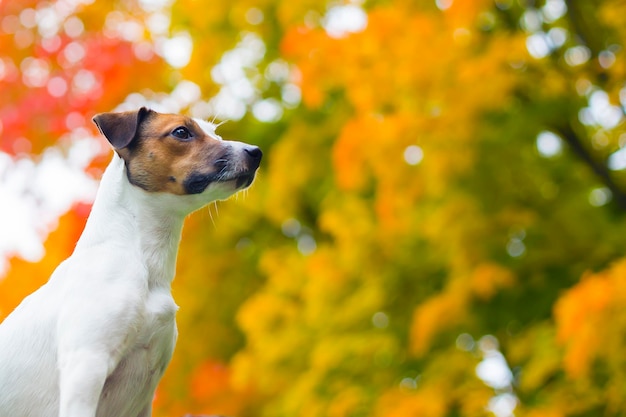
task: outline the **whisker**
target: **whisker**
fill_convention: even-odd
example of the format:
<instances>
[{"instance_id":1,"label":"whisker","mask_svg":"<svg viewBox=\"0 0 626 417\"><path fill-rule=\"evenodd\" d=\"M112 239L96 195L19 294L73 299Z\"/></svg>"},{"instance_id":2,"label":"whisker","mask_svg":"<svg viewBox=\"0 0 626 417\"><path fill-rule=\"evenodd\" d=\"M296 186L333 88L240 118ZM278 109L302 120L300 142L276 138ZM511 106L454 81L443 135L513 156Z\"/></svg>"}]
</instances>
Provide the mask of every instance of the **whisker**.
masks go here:
<instances>
[{"instance_id":1,"label":"whisker","mask_svg":"<svg viewBox=\"0 0 626 417\"><path fill-rule=\"evenodd\" d=\"M216 181L220 181L224 179L227 175L229 170L227 165L223 167L222 167L220 171L216 174Z\"/></svg>"},{"instance_id":2,"label":"whisker","mask_svg":"<svg viewBox=\"0 0 626 417\"><path fill-rule=\"evenodd\" d=\"M221 112L222 111L218 109L214 114L212 118L211 123L215 125L215 121L219 118Z\"/></svg>"},{"instance_id":3,"label":"whisker","mask_svg":"<svg viewBox=\"0 0 626 417\"><path fill-rule=\"evenodd\" d=\"M220 127L226 123L230 121L231 120L224 120L219 123L215 125L215 127L216 129Z\"/></svg>"},{"instance_id":4,"label":"whisker","mask_svg":"<svg viewBox=\"0 0 626 417\"><path fill-rule=\"evenodd\" d=\"M210 123L214 125L215 130L224 124L230 121L229 119L226 119L220 122L221 123L216 123L216 121L219 117L220 118L221 111L219 110L215 113L214 113Z\"/></svg>"},{"instance_id":5,"label":"whisker","mask_svg":"<svg viewBox=\"0 0 626 417\"><path fill-rule=\"evenodd\" d=\"M216 228L216 224L212 213L211 206L207 206L207 208L213 227Z\"/></svg>"}]
</instances>

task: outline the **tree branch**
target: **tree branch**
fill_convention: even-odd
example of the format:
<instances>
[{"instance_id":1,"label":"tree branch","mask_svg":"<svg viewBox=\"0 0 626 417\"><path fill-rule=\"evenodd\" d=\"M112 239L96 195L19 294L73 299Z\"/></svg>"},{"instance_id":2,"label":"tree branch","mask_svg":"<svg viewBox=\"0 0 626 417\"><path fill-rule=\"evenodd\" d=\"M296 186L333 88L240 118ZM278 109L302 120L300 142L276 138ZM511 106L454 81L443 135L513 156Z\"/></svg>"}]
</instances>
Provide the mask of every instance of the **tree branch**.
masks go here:
<instances>
[{"instance_id":1,"label":"tree branch","mask_svg":"<svg viewBox=\"0 0 626 417\"><path fill-rule=\"evenodd\" d=\"M626 193L614 180L606 164L596 160L583 143L571 125L568 124L559 126L553 126L553 128L568 144L573 152L585 163L586 163L607 188L611 191L614 201L621 210L626 211Z\"/></svg>"}]
</instances>

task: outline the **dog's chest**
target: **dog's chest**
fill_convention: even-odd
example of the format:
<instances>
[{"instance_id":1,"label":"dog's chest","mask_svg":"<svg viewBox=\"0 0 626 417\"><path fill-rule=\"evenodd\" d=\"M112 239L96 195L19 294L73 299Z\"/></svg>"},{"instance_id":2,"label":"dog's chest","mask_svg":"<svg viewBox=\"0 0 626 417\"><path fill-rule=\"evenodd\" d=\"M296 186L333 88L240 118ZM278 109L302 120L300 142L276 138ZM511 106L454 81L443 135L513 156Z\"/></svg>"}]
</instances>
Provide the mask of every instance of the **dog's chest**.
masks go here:
<instances>
[{"instance_id":1,"label":"dog's chest","mask_svg":"<svg viewBox=\"0 0 626 417\"><path fill-rule=\"evenodd\" d=\"M175 321L175 314L178 308L169 293L164 291L150 292L146 299L142 323L138 327L135 342L130 345L127 352L115 370L106 381L102 393L97 416L124 415L137 415L152 399L152 394L170 360L173 353L177 333Z\"/></svg>"}]
</instances>

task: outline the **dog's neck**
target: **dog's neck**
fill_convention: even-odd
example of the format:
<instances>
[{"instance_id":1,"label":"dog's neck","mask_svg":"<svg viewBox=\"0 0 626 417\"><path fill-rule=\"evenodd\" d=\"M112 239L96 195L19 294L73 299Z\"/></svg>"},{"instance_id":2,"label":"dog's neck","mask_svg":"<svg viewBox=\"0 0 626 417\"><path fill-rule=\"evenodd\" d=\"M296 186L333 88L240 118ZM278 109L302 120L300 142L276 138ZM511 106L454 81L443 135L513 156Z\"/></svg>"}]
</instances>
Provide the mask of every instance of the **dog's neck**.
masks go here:
<instances>
[{"instance_id":1,"label":"dog's neck","mask_svg":"<svg viewBox=\"0 0 626 417\"><path fill-rule=\"evenodd\" d=\"M84 231L76 246L75 253L100 245L119 245L122 241L127 256L137 258L148 271L148 285L169 287L174 277L178 247L180 242L183 223L187 213L178 208L175 201L175 196L163 193L149 193L129 183L123 160L116 154L103 175L100 186ZM124 252L118 250L104 253L119 253ZM128 259L119 259L120 263L128 262Z\"/></svg>"}]
</instances>

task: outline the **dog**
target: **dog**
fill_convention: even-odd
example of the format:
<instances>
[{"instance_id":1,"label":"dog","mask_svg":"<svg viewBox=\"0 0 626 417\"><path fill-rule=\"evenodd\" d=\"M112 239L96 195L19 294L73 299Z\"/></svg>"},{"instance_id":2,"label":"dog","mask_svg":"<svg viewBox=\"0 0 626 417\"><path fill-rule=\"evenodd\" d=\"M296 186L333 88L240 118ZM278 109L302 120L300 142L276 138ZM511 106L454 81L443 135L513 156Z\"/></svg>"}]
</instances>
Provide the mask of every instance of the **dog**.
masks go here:
<instances>
[{"instance_id":1,"label":"dog","mask_svg":"<svg viewBox=\"0 0 626 417\"><path fill-rule=\"evenodd\" d=\"M238 142L221 140L212 123L174 114L164 114L145 108L135 111L116 112L97 114L93 119L99 130L112 146L114 155L104 173L88 220L71 256L58 266L47 283L26 298L0 325L0 417L146 417L152 415L152 400L158 383L172 356L177 336L175 315L178 308L170 293L184 218L192 212L216 200L222 200L251 185L262 158L262 152L258 147Z\"/></svg>"}]
</instances>

